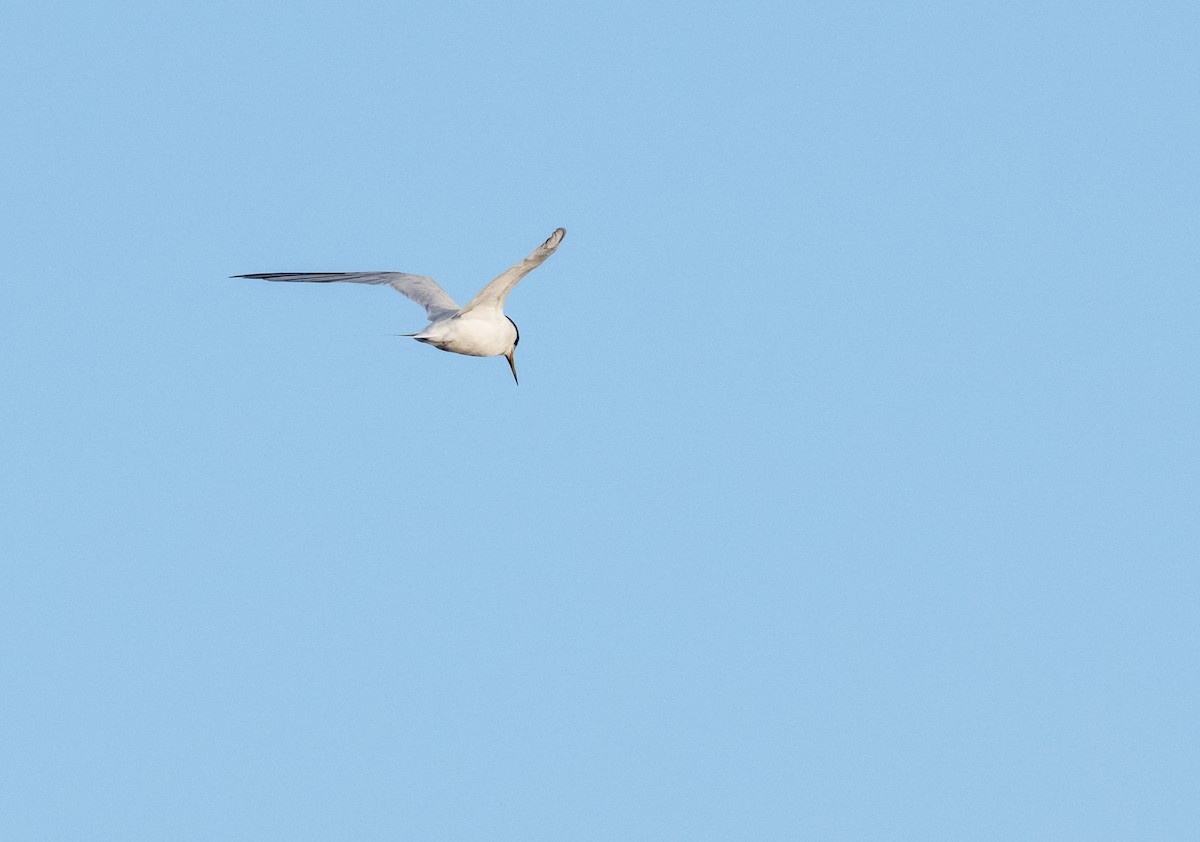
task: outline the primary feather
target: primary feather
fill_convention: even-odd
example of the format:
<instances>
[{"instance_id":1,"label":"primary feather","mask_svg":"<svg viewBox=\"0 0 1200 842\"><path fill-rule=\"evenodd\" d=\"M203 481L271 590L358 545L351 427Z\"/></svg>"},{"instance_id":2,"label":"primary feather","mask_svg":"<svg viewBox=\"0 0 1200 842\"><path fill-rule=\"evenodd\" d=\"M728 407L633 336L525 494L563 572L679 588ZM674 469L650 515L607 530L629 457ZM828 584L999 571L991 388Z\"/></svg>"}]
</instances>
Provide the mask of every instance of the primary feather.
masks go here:
<instances>
[{"instance_id":1,"label":"primary feather","mask_svg":"<svg viewBox=\"0 0 1200 842\"><path fill-rule=\"evenodd\" d=\"M423 307L431 321L446 317L459 311L459 306L434 279L430 277L398 272L327 272L323 273L269 273L238 275L233 277L286 282L310 282L319 283L342 282L376 285L388 285L400 293Z\"/></svg>"}]
</instances>

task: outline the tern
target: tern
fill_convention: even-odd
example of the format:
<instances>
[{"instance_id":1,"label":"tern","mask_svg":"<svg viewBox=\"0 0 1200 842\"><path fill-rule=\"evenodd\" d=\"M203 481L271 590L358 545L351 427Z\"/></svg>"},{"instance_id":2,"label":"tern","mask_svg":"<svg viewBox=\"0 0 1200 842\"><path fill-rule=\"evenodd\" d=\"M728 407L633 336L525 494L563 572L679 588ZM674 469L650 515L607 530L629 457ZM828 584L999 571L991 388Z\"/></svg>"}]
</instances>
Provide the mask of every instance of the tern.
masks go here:
<instances>
[{"instance_id":1,"label":"tern","mask_svg":"<svg viewBox=\"0 0 1200 842\"><path fill-rule=\"evenodd\" d=\"M516 324L503 313L505 300L517 283L554 253L565 236L565 229L559 228L527 257L498 276L479 291L465 307L460 307L433 278L393 271L355 272L269 273L237 275L232 277L284 282L343 282L376 285L385 284L425 308L429 324L417 333L403 335L445 351L472 356L505 356L518 383L513 356L520 337Z\"/></svg>"}]
</instances>

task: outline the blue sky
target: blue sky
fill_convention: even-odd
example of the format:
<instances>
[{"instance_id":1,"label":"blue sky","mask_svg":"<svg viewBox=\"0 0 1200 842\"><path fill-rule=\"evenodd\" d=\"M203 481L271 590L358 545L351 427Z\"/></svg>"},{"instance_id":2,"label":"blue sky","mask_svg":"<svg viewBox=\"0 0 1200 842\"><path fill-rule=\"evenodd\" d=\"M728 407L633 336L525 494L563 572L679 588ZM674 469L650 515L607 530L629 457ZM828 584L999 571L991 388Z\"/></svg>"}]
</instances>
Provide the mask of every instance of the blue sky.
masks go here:
<instances>
[{"instance_id":1,"label":"blue sky","mask_svg":"<svg viewBox=\"0 0 1200 842\"><path fill-rule=\"evenodd\" d=\"M1198 503L1200 130L1200 16L1191 3L909 4L34 3L15 0L0 11L0 241L3 245L0 389L0 835L7 839L1185 839L1200 822ZM516 387L502 359L457 358L391 335L421 328L421 309L385 289L230 281L242 272L389 269L433 275L461 302L560 226L569 231L561 250L516 289L506 308L522 329Z\"/></svg>"}]
</instances>

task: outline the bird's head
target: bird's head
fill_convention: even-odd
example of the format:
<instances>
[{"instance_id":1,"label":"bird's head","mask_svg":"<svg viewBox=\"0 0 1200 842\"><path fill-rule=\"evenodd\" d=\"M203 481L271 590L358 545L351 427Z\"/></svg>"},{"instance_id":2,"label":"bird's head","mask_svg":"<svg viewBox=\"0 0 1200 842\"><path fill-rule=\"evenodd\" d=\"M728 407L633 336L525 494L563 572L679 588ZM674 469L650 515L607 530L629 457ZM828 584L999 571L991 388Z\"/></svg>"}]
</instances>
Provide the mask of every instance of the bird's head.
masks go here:
<instances>
[{"instance_id":1,"label":"bird's head","mask_svg":"<svg viewBox=\"0 0 1200 842\"><path fill-rule=\"evenodd\" d=\"M519 381L515 370L514 354L520 338L519 330L511 318L506 317L512 326L514 331L514 337L512 345L506 354L504 355L508 361L514 377L514 381L519 385Z\"/></svg>"}]
</instances>

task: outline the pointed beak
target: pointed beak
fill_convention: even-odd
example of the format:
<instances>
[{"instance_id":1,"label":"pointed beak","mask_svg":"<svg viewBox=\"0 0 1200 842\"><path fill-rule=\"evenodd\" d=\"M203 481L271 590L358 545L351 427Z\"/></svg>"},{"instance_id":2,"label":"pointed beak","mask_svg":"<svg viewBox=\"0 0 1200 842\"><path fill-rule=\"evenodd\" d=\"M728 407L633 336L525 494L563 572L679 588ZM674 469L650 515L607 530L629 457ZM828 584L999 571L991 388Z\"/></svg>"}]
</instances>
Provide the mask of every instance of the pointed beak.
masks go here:
<instances>
[{"instance_id":1,"label":"pointed beak","mask_svg":"<svg viewBox=\"0 0 1200 842\"><path fill-rule=\"evenodd\" d=\"M514 351L510 350L505 356L513 373L514 380L519 386L519 382L515 368L514 357Z\"/></svg>"}]
</instances>

